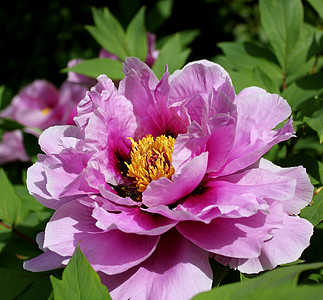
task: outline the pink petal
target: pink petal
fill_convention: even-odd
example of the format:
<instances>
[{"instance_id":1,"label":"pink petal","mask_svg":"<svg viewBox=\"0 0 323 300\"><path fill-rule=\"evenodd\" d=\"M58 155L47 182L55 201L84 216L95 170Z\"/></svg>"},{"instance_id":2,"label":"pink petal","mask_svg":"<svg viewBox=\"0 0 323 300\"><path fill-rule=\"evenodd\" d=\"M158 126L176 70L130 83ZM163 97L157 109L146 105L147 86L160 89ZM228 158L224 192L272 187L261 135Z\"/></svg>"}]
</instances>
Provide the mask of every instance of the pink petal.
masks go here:
<instances>
[{"instance_id":1,"label":"pink petal","mask_svg":"<svg viewBox=\"0 0 323 300\"><path fill-rule=\"evenodd\" d=\"M150 182L146 189L143 193L143 197L142 201L145 205L149 207L153 206L157 206L161 204L166 205L175 203L179 199L192 192L201 181L204 177L207 165L207 161L208 153L202 153L201 155L196 157L188 164L182 169L180 174L173 175L172 180L162 177L157 180Z\"/></svg>"},{"instance_id":2,"label":"pink petal","mask_svg":"<svg viewBox=\"0 0 323 300\"><path fill-rule=\"evenodd\" d=\"M50 193L47 188L47 182L48 184L47 177L45 171L50 165L54 165L59 162L53 157L49 156L45 156L40 154L38 157L38 161L27 170L27 178L26 182L29 193L36 198L39 202L45 206L53 209L57 209L61 205L65 203L74 199L73 197L63 197L59 198L53 197Z\"/></svg>"},{"instance_id":3,"label":"pink petal","mask_svg":"<svg viewBox=\"0 0 323 300\"><path fill-rule=\"evenodd\" d=\"M235 136L236 114L236 107L227 95L221 92L216 92L214 89L207 100L199 99L194 99L184 106L186 107L191 106L190 118L195 119L187 128L187 133L183 134L179 134L175 142L173 154L173 165L176 170L180 169L187 161L205 151L209 152L208 168L208 172L214 172L221 168L226 161L231 151L234 141Z\"/></svg>"},{"instance_id":4,"label":"pink petal","mask_svg":"<svg viewBox=\"0 0 323 300\"><path fill-rule=\"evenodd\" d=\"M223 175L227 174L231 174L248 166L255 162L274 145L280 142L288 139L293 136L294 131L291 120L287 121L283 128L279 129L273 130L279 123L283 121L291 114L291 110L286 100L277 95L267 93L260 89L251 88L249 91L244 91L236 97L235 103L238 109L238 119L236 131L236 139L226 166L219 174Z\"/></svg>"},{"instance_id":5,"label":"pink petal","mask_svg":"<svg viewBox=\"0 0 323 300\"><path fill-rule=\"evenodd\" d=\"M237 268L244 273L257 273L261 271L273 269L278 265L296 261L301 255L305 248L309 246L310 237L313 233L313 227L311 223L304 219L294 216L285 215L283 219L283 228L272 229L273 237L264 243L261 254L257 257L248 259L229 258L227 257L215 256L215 259L221 263L225 264L229 264L231 268Z\"/></svg>"},{"instance_id":6,"label":"pink petal","mask_svg":"<svg viewBox=\"0 0 323 300\"><path fill-rule=\"evenodd\" d=\"M47 154L55 154L60 153L63 149L70 148L76 148L77 143L80 141L81 135L79 130L76 126L63 125L59 126L53 126L47 129L40 135L39 139L39 143L41 147L42 151L43 151Z\"/></svg>"},{"instance_id":7,"label":"pink petal","mask_svg":"<svg viewBox=\"0 0 323 300\"><path fill-rule=\"evenodd\" d=\"M92 266L97 271L103 271L109 274L113 274L122 272L138 264L146 259L152 254L156 247L159 240L159 236L148 236L124 233L118 230L112 229L108 231L103 231L94 224L98 221L91 216L93 209L83 205L77 201L72 201L62 206L56 211L46 227L45 234L44 247L63 256L71 256L79 242L82 251Z\"/></svg>"},{"instance_id":8,"label":"pink petal","mask_svg":"<svg viewBox=\"0 0 323 300\"><path fill-rule=\"evenodd\" d=\"M198 188L190 195L183 199L176 209L190 212L205 223L209 223L212 219L221 215L230 218L248 217L255 214L259 211L268 212L269 205L265 200L272 199L280 201L283 203L294 195L295 191L296 180L291 177L284 176L276 174L266 169L257 168L236 174L218 178L214 178L207 176Z\"/></svg>"},{"instance_id":9,"label":"pink petal","mask_svg":"<svg viewBox=\"0 0 323 300\"><path fill-rule=\"evenodd\" d=\"M3 164L18 160L25 162L30 161L30 159L26 153L25 149L24 149L22 132L19 130L13 130L15 131L5 132L3 135L1 139L0 148L0 165Z\"/></svg>"},{"instance_id":10,"label":"pink petal","mask_svg":"<svg viewBox=\"0 0 323 300\"><path fill-rule=\"evenodd\" d=\"M165 103L158 103L157 99L155 99L154 92L158 83L158 80L148 66L141 67L136 64L142 65L143 63L134 58L127 58L124 65L124 69L128 70L124 79L119 83L119 92L123 95L132 103L134 112L140 122L141 132L145 132L156 136L162 134L161 129L163 129L165 110ZM160 106L163 106L161 114L159 111ZM165 101L165 99L161 99L160 101Z\"/></svg>"},{"instance_id":11,"label":"pink petal","mask_svg":"<svg viewBox=\"0 0 323 300\"><path fill-rule=\"evenodd\" d=\"M142 75L150 77L149 78L149 86L152 87L156 86L158 82L158 80L154 73L148 66L148 65L140 61L138 58L134 57L127 57L124 62L123 65L123 70L122 70L126 77L131 70L135 71Z\"/></svg>"},{"instance_id":12,"label":"pink petal","mask_svg":"<svg viewBox=\"0 0 323 300\"><path fill-rule=\"evenodd\" d=\"M230 153L233 146L236 132L236 108L229 98L223 93L219 92L216 98L214 101L218 107L215 110L213 106L213 111L214 115L208 123L210 130L212 134L208 140L206 145L206 149L209 153L209 159L208 168L207 172L216 172L223 166L227 159Z\"/></svg>"},{"instance_id":13,"label":"pink petal","mask_svg":"<svg viewBox=\"0 0 323 300\"><path fill-rule=\"evenodd\" d=\"M23 268L29 271L36 272L42 272L51 270L63 267L65 266L66 262L70 257L70 256L65 257L58 254L49 250L47 250L47 251L36 257L32 259L25 261L23 265Z\"/></svg>"},{"instance_id":14,"label":"pink petal","mask_svg":"<svg viewBox=\"0 0 323 300\"><path fill-rule=\"evenodd\" d=\"M149 299L190 299L195 295L199 293L210 289L212 282L212 272L208 260L208 253L190 242L184 238L175 231L173 231L162 237L162 238L154 254L140 265L126 272L112 276L108 276L100 273L102 282L106 285L113 299L136 299L140 300Z\"/></svg>"},{"instance_id":15,"label":"pink petal","mask_svg":"<svg viewBox=\"0 0 323 300\"><path fill-rule=\"evenodd\" d=\"M213 90L226 90L228 96L234 101L235 94L228 74L220 65L204 60L188 63L182 70L176 70L170 77L171 92L170 95L170 104L185 99L190 98L190 99L194 98L196 94L200 94L203 98L207 98L209 94Z\"/></svg>"},{"instance_id":16,"label":"pink petal","mask_svg":"<svg viewBox=\"0 0 323 300\"><path fill-rule=\"evenodd\" d=\"M169 219L159 215L155 215L150 213L145 212L136 207L128 211L124 211L117 214L108 212L107 210L101 207L97 206L93 211L92 216L97 220L96 225L99 228L103 230L118 229L126 233L131 233L147 235L160 235L164 233L176 225L178 222Z\"/></svg>"},{"instance_id":17,"label":"pink petal","mask_svg":"<svg viewBox=\"0 0 323 300\"><path fill-rule=\"evenodd\" d=\"M226 218L214 218L210 224L206 224L199 222L181 222L176 227L182 235L200 247L211 252L229 257L250 258L260 255L263 243L272 236L269 231L272 225L268 226L266 219L267 219L266 215L259 213L255 215L247 218L230 219ZM274 220L273 223L279 223L279 220ZM273 218L276 216L269 216Z\"/></svg>"},{"instance_id":18,"label":"pink petal","mask_svg":"<svg viewBox=\"0 0 323 300\"><path fill-rule=\"evenodd\" d=\"M301 209L308 205L312 199L314 188L311 183L306 171L302 166L287 168L281 168L275 165L269 161L264 159L261 159L258 167L270 170L274 173L280 176L286 177L290 177L291 179L296 180L296 186L294 195L290 199L286 200L282 203L284 210L287 214L299 214Z\"/></svg>"}]
</instances>

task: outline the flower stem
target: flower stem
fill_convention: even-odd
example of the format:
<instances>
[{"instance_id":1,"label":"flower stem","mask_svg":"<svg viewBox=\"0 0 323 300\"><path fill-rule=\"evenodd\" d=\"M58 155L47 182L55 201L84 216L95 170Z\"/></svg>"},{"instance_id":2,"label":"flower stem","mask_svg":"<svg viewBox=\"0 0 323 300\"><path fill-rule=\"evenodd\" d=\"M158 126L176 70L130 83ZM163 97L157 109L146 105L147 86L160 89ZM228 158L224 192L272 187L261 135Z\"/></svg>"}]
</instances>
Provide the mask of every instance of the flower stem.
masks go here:
<instances>
[{"instance_id":1,"label":"flower stem","mask_svg":"<svg viewBox=\"0 0 323 300\"><path fill-rule=\"evenodd\" d=\"M13 227L9 227L11 226L5 224L2 222L0 222L0 226L2 226L8 229L11 229L13 233L17 234L17 235L26 240L34 244L37 244L35 240L29 237L17 230Z\"/></svg>"}]
</instances>

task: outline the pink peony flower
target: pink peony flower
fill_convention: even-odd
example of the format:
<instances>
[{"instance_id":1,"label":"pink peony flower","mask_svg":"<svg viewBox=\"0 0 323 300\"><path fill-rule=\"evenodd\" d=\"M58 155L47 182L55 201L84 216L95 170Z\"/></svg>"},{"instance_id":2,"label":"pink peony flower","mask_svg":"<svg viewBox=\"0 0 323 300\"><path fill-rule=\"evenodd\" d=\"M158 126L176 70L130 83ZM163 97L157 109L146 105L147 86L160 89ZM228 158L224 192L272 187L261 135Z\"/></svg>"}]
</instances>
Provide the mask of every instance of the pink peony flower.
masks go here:
<instances>
[{"instance_id":1,"label":"pink peony flower","mask_svg":"<svg viewBox=\"0 0 323 300\"><path fill-rule=\"evenodd\" d=\"M10 105L4 110L0 112L0 118L8 118L16 121L27 127L31 127L27 131L37 136L37 132L31 128L37 128L43 130L53 125L66 124L74 124L73 118L75 117L77 112L76 107L80 100L83 99L87 91L91 85L95 84L96 80L92 79L88 77L69 72L67 81L66 79L58 90L52 83L45 80L36 80L22 89L13 99ZM26 155L23 144L22 134L17 132L6 134L0 144L0 164L8 163L15 160L28 161L31 159ZM72 60L68 64L68 68L80 62L78 60Z\"/></svg>"},{"instance_id":2,"label":"pink peony flower","mask_svg":"<svg viewBox=\"0 0 323 300\"><path fill-rule=\"evenodd\" d=\"M279 129L273 129L291 115L291 109L285 100L260 88L250 87L236 95L228 74L220 65L204 60L191 63L171 75L166 71L160 82L148 66L135 58L126 58L123 70L125 76L117 89L105 75L98 76L98 82L78 105L78 115L74 119L77 126L54 126L44 131L38 140L44 153L28 171L27 183L30 193L44 205L56 210L45 229L37 238L39 245L45 252L37 257L25 262L24 268L33 271L45 271L66 265L78 244L94 269L98 272L114 299L188 299L211 288L213 275L209 262L210 258L246 273L255 273L297 260L308 245L313 229L312 224L296 215L311 201L313 189L303 167L281 168L260 157L273 146L294 136L291 118Z\"/></svg>"}]
</instances>

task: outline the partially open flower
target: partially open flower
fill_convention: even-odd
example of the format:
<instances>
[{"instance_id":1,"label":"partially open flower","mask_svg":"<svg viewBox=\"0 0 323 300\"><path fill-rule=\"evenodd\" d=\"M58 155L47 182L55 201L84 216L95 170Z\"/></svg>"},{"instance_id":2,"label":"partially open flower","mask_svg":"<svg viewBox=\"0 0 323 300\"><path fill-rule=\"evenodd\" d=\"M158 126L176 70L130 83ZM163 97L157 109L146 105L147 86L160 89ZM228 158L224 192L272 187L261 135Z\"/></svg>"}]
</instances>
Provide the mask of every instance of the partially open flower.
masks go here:
<instances>
[{"instance_id":1,"label":"partially open flower","mask_svg":"<svg viewBox=\"0 0 323 300\"><path fill-rule=\"evenodd\" d=\"M296 215L312 200L313 188L303 167L281 168L261 158L272 146L293 136L292 120L288 119L282 128L273 129L290 116L291 110L286 101L279 96L256 87L248 88L236 95L228 74L220 65L204 60L191 63L170 75L167 70L159 81L149 67L135 58L126 58L123 70L125 76L117 89L105 75L98 76L98 82L78 105L78 115L74 119L77 126L54 126L44 131L39 140L44 153L28 171L27 182L29 191L44 205L57 210L38 239L44 254L25 262L25 268L34 271L42 271L66 265L78 244L94 269L99 273L114 299L188 299L200 292L210 289L213 277L209 258L247 273L254 273L297 260L308 245L313 229L309 222Z\"/></svg>"}]
</instances>

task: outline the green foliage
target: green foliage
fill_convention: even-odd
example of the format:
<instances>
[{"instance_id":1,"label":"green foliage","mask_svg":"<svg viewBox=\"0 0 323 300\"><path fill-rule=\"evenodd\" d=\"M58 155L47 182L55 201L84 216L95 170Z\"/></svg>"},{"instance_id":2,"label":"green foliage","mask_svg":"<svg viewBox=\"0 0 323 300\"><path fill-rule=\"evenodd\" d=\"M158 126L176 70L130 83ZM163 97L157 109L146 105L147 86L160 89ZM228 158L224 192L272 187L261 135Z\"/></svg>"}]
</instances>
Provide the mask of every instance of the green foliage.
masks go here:
<instances>
[{"instance_id":1,"label":"green foliage","mask_svg":"<svg viewBox=\"0 0 323 300\"><path fill-rule=\"evenodd\" d=\"M144 7L139 10L139 11L132 20L128 26L126 32L126 38L128 43L129 51L129 56L131 56L138 57L140 60L145 61L148 51L147 39L147 35L145 25L145 9Z\"/></svg>"},{"instance_id":2,"label":"green foliage","mask_svg":"<svg viewBox=\"0 0 323 300\"><path fill-rule=\"evenodd\" d=\"M21 205L21 201L19 197L17 196L3 169L0 169L0 204L1 202L0 211L0 220L9 222L11 224L15 224Z\"/></svg>"},{"instance_id":3,"label":"green foliage","mask_svg":"<svg viewBox=\"0 0 323 300\"><path fill-rule=\"evenodd\" d=\"M60 280L52 276L51 275L51 280L53 288L55 300L63 300L68 299L72 300L81 299L106 299L112 299L109 295L106 287L100 283L100 279L98 275L92 268L88 262L78 246L63 273L62 280Z\"/></svg>"},{"instance_id":4,"label":"green foliage","mask_svg":"<svg viewBox=\"0 0 323 300\"><path fill-rule=\"evenodd\" d=\"M25 289L33 283L36 279L40 279L44 275L39 273L33 273L23 270L12 269L6 268L0 268L0 295L3 300L15 299L22 294ZM38 296L32 299L40 299ZM39 292L38 295L39 297Z\"/></svg>"},{"instance_id":5,"label":"green foliage","mask_svg":"<svg viewBox=\"0 0 323 300\"><path fill-rule=\"evenodd\" d=\"M12 94L4 85L1 85L0 88L0 110L2 110L6 108L7 106L11 101L13 95Z\"/></svg>"},{"instance_id":6,"label":"green foliage","mask_svg":"<svg viewBox=\"0 0 323 300\"><path fill-rule=\"evenodd\" d=\"M24 126L17 122L13 120L4 118L1 118L0 121L0 129L6 131L11 131L19 129L23 129L24 127Z\"/></svg>"},{"instance_id":7,"label":"green foliage","mask_svg":"<svg viewBox=\"0 0 323 300\"><path fill-rule=\"evenodd\" d=\"M304 117L304 122L305 122L315 131L316 131L319 137L320 143L322 143L323 141L323 118L319 117L312 118L306 117Z\"/></svg>"},{"instance_id":8,"label":"green foliage","mask_svg":"<svg viewBox=\"0 0 323 300\"><path fill-rule=\"evenodd\" d=\"M95 58L87 60L71 68L62 71L72 71L95 78L101 74L106 74L112 79L122 79L122 61L127 57L133 56L145 61L148 53L147 32L145 25L145 7L142 7L133 18L128 25L126 31L122 27L122 26L107 8L101 9L93 8L92 10L95 26L86 26L86 28L99 44L110 53L118 57L119 60ZM191 50L185 49L187 45L193 41L199 32L198 30L185 30L183 32L168 36L164 40L158 57L154 64L153 69L159 79L165 71L166 63L170 72L182 67L186 62Z\"/></svg>"},{"instance_id":9,"label":"green foliage","mask_svg":"<svg viewBox=\"0 0 323 300\"><path fill-rule=\"evenodd\" d=\"M275 55L282 69L284 74L288 73L294 58L292 54L299 39L303 17L303 8L300 0L290 0L286 1L274 0L259 0L261 23L266 35Z\"/></svg>"},{"instance_id":10,"label":"green foliage","mask_svg":"<svg viewBox=\"0 0 323 300\"><path fill-rule=\"evenodd\" d=\"M161 49L158 57L155 62L153 66L153 71L159 79L164 74L166 63L168 66L170 74L171 73L180 68L184 65L190 53L189 49L182 50L182 46L180 40L180 36L177 34L171 38L167 41Z\"/></svg>"},{"instance_id":11,"label":"green foliage","mask_svg":"<svg viewBox=\"0 0 323 300\"><path fill-rule=\"evenodd\" d=\"M322 20L323 18L323 0L307 0L313 7L316 10Z\"/></svg>"},{"instance_id":12,"label":"green foliage","mask_svg":"<svg viewBox=\"0 0 323 300\"><path fill-rule=\"evenodd\" d=\"M92 8L92 12L95 26L86 26L86 28L101 46L111 53L115 54L118 57L122 60L126 58L128 53L128 49L126 39L126 35L122 27L116 18L112 15L106 6L103 10L94 8Z\"/></svg>"},{"instance_id":13,"label":"green foliage","mask_svg":"<svg viewBox=\"0 0 323 300\"><path fill-rule=\"evenodd\" d=\"M228 284L204 293L199 294L192 299L196 300L217 299L225 300L230 299L234 300L243 299L285 299L290 297L293 299L316 299L320 298L323 292L323 286L301 285L297 285L298 278L302 272L315 269L323 268L323 263L317 263L315 264L303 264L285 267L281 267L248 280L244 280L238 283Z\"/></svg>"},{"instance_id":14,"label":"green foliage","mask_svg":"<svg viewBox=\"0 0 323 300\"><path fill-rule=\"evenodd\" d=\"M69 69L63 69L66 71L73 71L80 74L86 75L90 77L96 78L101 74L108 74L109 78L112 79L118 79L122 78L123 74L122 73L122 65L121 61L109 59L110 58L92 58L78 64Z\"/></svg>"},{"instance_id":15,"label":"green foliage","mask_svg":"<svg viewBox=\"0 0 323 300\"><path fill-rule=\"evenodd\" d=\"M301 217L302 217L308 220L315 226L319 224L323 219L323 192L321 192L314 196L313 203L309 206L305 207L301 212Z\"/></svg>"}]
</instances>

